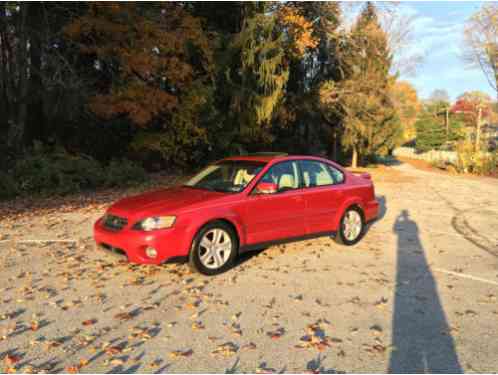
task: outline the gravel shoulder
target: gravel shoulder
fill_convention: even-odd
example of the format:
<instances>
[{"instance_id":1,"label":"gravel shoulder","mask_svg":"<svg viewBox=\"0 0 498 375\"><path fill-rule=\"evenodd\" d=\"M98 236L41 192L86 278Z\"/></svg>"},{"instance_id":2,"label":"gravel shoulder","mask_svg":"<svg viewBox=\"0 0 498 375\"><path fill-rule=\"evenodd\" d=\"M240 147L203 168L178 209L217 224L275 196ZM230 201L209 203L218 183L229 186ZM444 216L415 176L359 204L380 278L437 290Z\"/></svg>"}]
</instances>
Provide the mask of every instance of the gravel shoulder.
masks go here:
<instances>
[{"instance_id":1,"label":"gravel shoulder","mask_svg":"<svg viewBox=\"0 0 498 375\"><path fill-rule=\"evenodd\" d=\"M210 278L191 273L186 265L140 266L122 263L107 255L93 250L90 226L117 194L109 194L94 200L91 196L78 205L52 203L49 209L5 211L0 224L0 370L24 372L306 372L498 372L498 230L498 180L454 176L419 170L404 163L400 165L371 169L377 194L383 206L381 218L371 225L365 238L353 248L340 247L328 237L278 246L245 256L234 269L222 275Z\"/></svg>"}]
</instances>

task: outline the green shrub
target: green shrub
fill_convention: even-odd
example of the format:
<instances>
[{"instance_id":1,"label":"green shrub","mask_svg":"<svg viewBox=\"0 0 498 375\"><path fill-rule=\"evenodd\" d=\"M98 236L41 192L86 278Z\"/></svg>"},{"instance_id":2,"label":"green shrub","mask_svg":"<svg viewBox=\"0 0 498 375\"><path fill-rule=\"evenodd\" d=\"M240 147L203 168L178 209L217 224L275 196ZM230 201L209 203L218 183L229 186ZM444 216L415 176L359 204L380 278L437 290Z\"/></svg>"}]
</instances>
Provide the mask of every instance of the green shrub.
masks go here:
<instances>
[{"instance_id":1,"label":"green shrub","mask_svg":"<svg viewBox=\"0 0 498 375\"><path fill-rule=\"evenodd\" d=\"M145 181L147 177L145 170L140 166L133 162L126 159L116 160L118 159L113 159L109 164L106 169L106 178L105 185L111 187L115 187L124 186L136 184Z\"/></svg>"},{"instance_id":2,"label":"green shrub","mask_svg":"<svg viewBox=\"0 0 498 375\"><path fill-rule=\"evenodd\" d=\"M0 199L3 199L12 198L16 196L18 192L18 188L16 183L15 182L15 181L10 175L0 171Z\"/></svg>"},{"instance_id":3,"label":"green shrub","mask_svg":"<svg viewBox=\"0 0 498 375\"><path fill-rule=\"evenodd\" d=\"M16 195L43 194L65 194L107 186L116 187L131 185L145 181L147 177L145 170L140 166L128 160L112 160L107 166L103 166L93 158L85 155L72 155L63 150L57 150L49 149L41 145L36 145L31 152L15 162L8 174L0 171L0 199L7 199Z\"/></svg>"},{"instance_id":4,"label":"green shrub","mask_svg":"<svg viewBox=\"0 0 498 375\"><path fill-rule=\"evenodd\" d=\"M20 191L24 193L33 193L52 192L64 194L97 187L103 184L105 180L103 169L98 162L91 158L86 156L72 156L65 152L45 153L41 151L36 151L35 153L16 162L13 170L13 174Z\"/></svg>"}]
</instances>

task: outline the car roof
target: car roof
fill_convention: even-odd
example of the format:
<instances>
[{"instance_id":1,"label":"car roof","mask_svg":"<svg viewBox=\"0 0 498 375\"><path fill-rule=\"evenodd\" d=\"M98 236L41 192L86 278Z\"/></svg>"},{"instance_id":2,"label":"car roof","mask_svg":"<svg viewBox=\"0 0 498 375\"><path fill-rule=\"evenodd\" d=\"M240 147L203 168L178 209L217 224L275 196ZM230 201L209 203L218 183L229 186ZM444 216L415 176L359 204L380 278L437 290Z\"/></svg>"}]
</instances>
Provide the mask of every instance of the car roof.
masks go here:
<instances>
[{"instance_id":1,"label":"car roof","mask_svg":"<svg viewBox=\"0 0 498 375\"><path fill-rule=\"evenodd\" d=\"M235 156L222 159L223 161L227 160L240 161L249 161L262 162L266 163L276 158L278 156L262 155L247 155L243 156Z\"/></svg>"},{"instance_id":2,"label":"car roof","mask_svg":"<svg viewBox=\"0 0 498 375\"><path fill-rule=\"evenodd\" d=\"M221 161L228 160L253 161L267 163L271 161L276 161L289 160L300 159L323 160L323 158L309 155L290 155L283 153L258 153L254 154L239 156L234 156L223 159Z\"/></svg>"}]
</instances>

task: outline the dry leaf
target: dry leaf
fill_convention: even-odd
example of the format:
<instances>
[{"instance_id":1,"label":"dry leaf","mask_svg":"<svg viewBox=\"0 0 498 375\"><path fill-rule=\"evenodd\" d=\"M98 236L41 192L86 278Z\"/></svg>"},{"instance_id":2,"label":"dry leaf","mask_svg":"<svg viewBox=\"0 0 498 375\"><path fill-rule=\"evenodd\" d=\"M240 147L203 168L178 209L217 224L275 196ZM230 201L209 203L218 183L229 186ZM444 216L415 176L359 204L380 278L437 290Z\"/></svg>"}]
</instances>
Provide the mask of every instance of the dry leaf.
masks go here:
<instances>
[{"instance_id":1,"label":"dry leaf","mask_svg":"<svg viewBox=\"0 0 498 375\"><path fill-rule=\"evenodd\" d=\"M94 324L98 321L95 319L88 319L90 320L86 320L82 322L82 325L85 326L89 326Z\"/></svg>"},{"instance_id":2,"label":"dry leaf","mask_svg":"<svg viewBox=\"0 0 498 375\"><path fill-rule=\"evenodd\" d=\"M118 354L122 352L122 348L121 347L113 346L111 347L107 347L105 350L105 352L109 355L114 355Z\"/></svg>"},{"instance_id":3,"label":"dry leaf","mask_svg":"<svg viewBox=\"0 0 498 375\"><path fill-rule=\"evenodd\" d=\"M30 327L32 331L37 331L39 328L39 322L37 321L32 321Z\"/></svg>"},{"instance_id":4,"label":"dry leaf","mask_svg":"<svg viewBox=\"0 0 498 375\"><path fill-rule=\"evenodd\" d=\"M111 365L115 366L119 366L124 364L126 362L122 359L118 358L114 359L113 358L110 362Z\"/></svg>"},{"instance_id":5,"label":"dry leaf","mask_svg":"<svg viewBox=\"0 0 498 375\"><path fill-rule=\"evenodd\" d=\"M66 367L65 370L66 373L72 373L70 374L78 373L80 369L78 366L68 366L70 367Z\"/></svg>"},{"instance_id":6,"label":"dry leaf","mask_svg":"<svg viewBox=\"0 0 498 375\"><path fill-rule=\"evenodd\" d=\"M212 353L212 355L221 355L225 357L228 357L233 355L237 352L238 348L235 344L229 342L218 346Z\"/></svg>"},{"instance_id":7,"label":"dry leaf","mask_svg":"<svg viewBox=\"0 0 498 375\"><path fill-rule=\"evenodd\" d=\"M171 358L185 357L189 357L193 354L193 350L191 349L187 350L184 351L180 350L179 350L171 352L169 354Z\"/></svg>"},{"instance_id":8,"label":"dry leaf","mask_svg":"<svg viewBox=\"0 0 498 375\"><path fill-rule=\"evenodd\" d=\"M277 329L277 330L269 332L267 334L271 339L275 340L281 338L285 332L285 329L281 327Z\"/></svg>"},{"instance_id":9,"label":"dry leaf","mask_svg":"<svg viewBox=\"0 0 498 375\"><path fill-rule=\"evenodd\" d=\"M124 321L132 319L133 317L130 313L126 312L122 312L124 313L119 313L114 316L114 318L120 320Z\"/></svg>"},{"instance_id":10,"label":"dry leaf","mask_svg":"<svg viewBox=\"0 0 498 375\"><path fill-rule=\"evenodd\" d=\"M254 342L249 342L251 343L246 344L241 347L241 350L253 350L257 348L256 344L252 343Z\"/></svg>"},{"instance_id":11,"label":"dry leaf","mask_svg":"<svg viewBox=\"0 0 498 375\"><path fill-rule=\"evenodd\" d=\"M192 324L192 329L195 330L200 330L205 329L205 326L201 323L203 322L195 322L193 323Z\"/></svg>"},{"instance_id":12,"label":"dry leaf","mask_svg":"<svg viewBox=\"0 0 498 375\"><path fill-rule=\"evenodd\" d=\"M4 362L8 365L12 365L20 361L21 359L21 357L16 355L8 354L4 357Z\"/></svg>"}]
</instances>

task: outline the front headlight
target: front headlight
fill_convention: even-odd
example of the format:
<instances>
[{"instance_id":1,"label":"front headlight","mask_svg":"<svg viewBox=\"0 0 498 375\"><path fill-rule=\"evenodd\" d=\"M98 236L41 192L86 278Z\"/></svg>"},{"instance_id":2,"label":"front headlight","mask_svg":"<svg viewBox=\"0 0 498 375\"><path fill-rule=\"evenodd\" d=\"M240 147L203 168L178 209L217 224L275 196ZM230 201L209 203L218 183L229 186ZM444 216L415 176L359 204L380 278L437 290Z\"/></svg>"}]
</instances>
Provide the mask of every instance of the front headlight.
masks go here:
<instances>
[{"instance_id":1,"label":"front headlight","mask_svg":"<svg viewBox=\"0 0 498 375\"><path fill-rule=\"evenodd\" d=\"M150 217L140 221L133 226L133 229L148 231L152 231L152 230L169 228L173 226L176 220L176 216L162 216L158 217Z\"/></svg>"}]
</instances>

